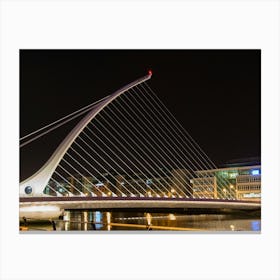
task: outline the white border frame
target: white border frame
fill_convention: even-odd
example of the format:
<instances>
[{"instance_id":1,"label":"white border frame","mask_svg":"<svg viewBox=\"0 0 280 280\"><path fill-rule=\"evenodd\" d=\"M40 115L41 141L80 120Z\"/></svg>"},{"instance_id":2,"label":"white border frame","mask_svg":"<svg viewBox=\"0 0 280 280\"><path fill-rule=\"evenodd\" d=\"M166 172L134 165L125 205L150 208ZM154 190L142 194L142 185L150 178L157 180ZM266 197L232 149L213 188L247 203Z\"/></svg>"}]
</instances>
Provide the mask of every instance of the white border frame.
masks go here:
<instances>
[{"instance_id":1,"label":"white border frame","mask_svg":"<svg viewBox=\"0 0 280 280\"><path fill-rule=\"evenodd\" d=\"M279 79L279 1L252 1L112 1L6 1L1 1L1 96L0 105L1 137L0 212L1 231L0 248L1 260L0 279L157 279L279 279L279 235L279 204ZM258 235L189 234L183 235L121 235L20 235L18 231L18 184L19 94L19 49L62 48L80 49L133 48L232 49L238 48L262 49L262 233ZM47 268L46 263L52 264Z\"/></svg>"}]
</instances>

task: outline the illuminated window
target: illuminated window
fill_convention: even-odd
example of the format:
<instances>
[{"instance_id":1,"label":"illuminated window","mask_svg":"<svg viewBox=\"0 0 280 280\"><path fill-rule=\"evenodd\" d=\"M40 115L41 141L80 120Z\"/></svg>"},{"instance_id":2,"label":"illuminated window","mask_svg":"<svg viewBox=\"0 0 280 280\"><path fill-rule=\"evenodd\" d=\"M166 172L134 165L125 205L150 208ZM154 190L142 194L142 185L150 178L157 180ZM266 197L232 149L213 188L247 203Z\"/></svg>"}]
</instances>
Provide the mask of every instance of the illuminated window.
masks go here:
<instances>
[{"instance_id":1,"label":"illuminated window","mask_svg":"<svg viewBox=\"0 0 280 280\"><path fill-rule=\"evenodd\" d=\"M147 185L151 185L152 183L152 179L147 179L146 182Z\"/></svg>"},{"instance_id":2,"label":"illuminated window","mask_svg":"<svg viewBox=\"0 0 280 280\"><path fill-rule=\"evenodd\" d=\"M238 176L238 172L231 172L233 173L229 173L229 177L230 179L234 179Z\"/></svg>"},{"instance_id":3,"label":"illuminated window","mask_svg":"<svg viewBox=\"0 0 280 280\"><path fill-rule=\"evenodd\" d=\"M260 175L260 170L258 169L254 169L256 170L252 170L251 173L253 175Z\"/></svg>"},{"instance_id":4,"label":"illuminated window","mask_svg":"<svg viewBox=\"0 0 280 280\"><path fill-rule=\"evenodd\" d=\"M228 178L228 172L226 171L221 171L223 172L219 172L219 175L224 178Z\"/></svg>"}]
</instances>

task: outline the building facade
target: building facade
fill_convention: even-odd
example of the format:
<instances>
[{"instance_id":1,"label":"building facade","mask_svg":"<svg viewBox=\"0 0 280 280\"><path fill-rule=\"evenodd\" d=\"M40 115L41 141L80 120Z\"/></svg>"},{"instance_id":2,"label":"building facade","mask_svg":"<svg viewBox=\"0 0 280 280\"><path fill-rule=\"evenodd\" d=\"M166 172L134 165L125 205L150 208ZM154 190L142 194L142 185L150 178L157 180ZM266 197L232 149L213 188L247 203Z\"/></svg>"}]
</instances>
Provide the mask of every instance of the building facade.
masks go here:
<instances>
[{"instance_id":1,"label":"building facade","mask_svg":"<svg viewBox=\"0 0 280 280\"><path fill-rule=\"evenodd\" d=\"M50 195L67 195L69 194L78 195L82 194L88 196L111 196L114 194L117 196L134 196L182 198L182 197L195 198L220 199L231 199L257 201L261 201L261 165L251 165L249 166L230 166L223 168L207 170L199 170L192 173L185 169L176 169L165 172L165 176L156 175L148 177L143 174L103 174L99 177L86 176L79 174L74 174L61 181L60 178L52 179L45 190L45 194Z\"/></svg>"},{"instance_id":2,"label":"building facade","mask_svg":"<svg viewBox=\"0 0 280 280\"><path fill-rule=\"evenodd\" d=\"M252 166L240 166L228 167L217 169L195 171L196 178L191 179L193 190L193 197L200 197L217 198L221 199L226 198L232 198L240 200L248 200L261 201L261 165L254 165Z\"/></svg>"}]
</instances>

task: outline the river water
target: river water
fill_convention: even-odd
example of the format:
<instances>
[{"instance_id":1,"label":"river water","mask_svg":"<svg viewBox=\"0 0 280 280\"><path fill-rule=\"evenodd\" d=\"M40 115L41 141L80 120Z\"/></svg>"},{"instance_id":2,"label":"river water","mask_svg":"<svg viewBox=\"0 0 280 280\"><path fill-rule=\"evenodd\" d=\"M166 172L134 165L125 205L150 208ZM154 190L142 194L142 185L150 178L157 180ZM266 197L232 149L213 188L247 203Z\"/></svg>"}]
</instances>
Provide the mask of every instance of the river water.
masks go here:
<instances>
[{"instance_id":1,"label":"river water","mask_svg":"<svg viewBox=\"0 0 280 280\"><path fill-rule=\"evenodd\" d=\"M55 221L55 223L49 221L37 222L27 221L27 225L28 231L114 231L119 230L132 231L151 231L149 230L157 231L161 230L177 232L183 231L202 232L216 231L229 232L239 231L260 232L261 228L261 224L260 213L254 215L234 214L197 214L175 213L161 213L139 212L119 212L115 211L111 212L94 211L90 210L84 211L65 211L63 218Z\"/></svg>"}]
</instances>

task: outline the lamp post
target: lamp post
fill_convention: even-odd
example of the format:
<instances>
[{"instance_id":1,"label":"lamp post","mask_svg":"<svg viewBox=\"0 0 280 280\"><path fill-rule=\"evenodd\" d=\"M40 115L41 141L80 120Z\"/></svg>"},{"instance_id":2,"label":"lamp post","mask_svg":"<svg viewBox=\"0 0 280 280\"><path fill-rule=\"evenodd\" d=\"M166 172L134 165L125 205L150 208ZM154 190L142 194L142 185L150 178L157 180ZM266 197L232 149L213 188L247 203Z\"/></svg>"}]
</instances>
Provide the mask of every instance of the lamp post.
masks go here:
<instances>
[{"instance_id":1,"label":"lamp post","mask_svg":"<svg viewBox=\"0 0 280 280\"><path fill-rule=\"evenodd\" d=\"M225 195L225 197L227 192L226 188L223 188L223 191Z\"/></svg>"},{"instance_id":2,"label":"lamp post","mask_svg":"<svg viewBox=\"0 0 280 280\"><path fill-rule=\"evenodd\" d=\"M174 197L175 189L173 188L171 188L171 197Z\"/></svg>"},{"instance_id":3,"label":"lamp post","mask_svg":"<svg viewBox=\"0 0 280 280\"><path fill-rule=\"evenodd\" d=\"M234 191L235 191L235 189L234 185L230 184L230 194L233 194L234 196L235 199L236 197L236 195Z\"/></svg>"}]
</instances>

